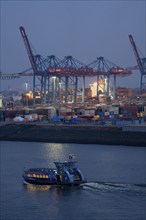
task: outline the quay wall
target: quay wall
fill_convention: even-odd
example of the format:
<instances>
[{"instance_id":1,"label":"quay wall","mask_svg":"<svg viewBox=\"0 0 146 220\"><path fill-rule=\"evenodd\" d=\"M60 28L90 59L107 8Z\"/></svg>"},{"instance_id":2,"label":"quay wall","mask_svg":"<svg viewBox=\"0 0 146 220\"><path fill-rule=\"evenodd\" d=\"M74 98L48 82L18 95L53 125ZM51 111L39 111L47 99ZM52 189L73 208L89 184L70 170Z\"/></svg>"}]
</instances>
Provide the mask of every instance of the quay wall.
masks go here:
<instances>
[{"instance_id":1,"label":"quay wall","mask_svg":"<svg viewBox=\"0 0 146 220\"><path fill-rule=\"evenodd\" d=\"M90 144L114 145L139 146L146 146L146 131L142 132L136 128L136 132L134 129L123 131L122 127L114 126L103 126L83 125L85 126L77 125L49 125L27 124L7 124L0 126L0 141L20 141L37 142L60 143L67 143Z\"/></svg>"}]
</instances>

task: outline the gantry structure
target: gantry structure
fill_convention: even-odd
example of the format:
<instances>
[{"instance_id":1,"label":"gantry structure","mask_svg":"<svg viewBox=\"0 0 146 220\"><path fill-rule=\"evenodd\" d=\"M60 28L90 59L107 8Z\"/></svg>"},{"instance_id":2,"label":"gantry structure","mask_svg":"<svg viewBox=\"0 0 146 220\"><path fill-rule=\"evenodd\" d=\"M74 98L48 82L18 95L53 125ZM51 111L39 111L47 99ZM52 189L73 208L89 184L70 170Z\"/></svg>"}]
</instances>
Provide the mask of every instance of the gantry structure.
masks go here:
<instances>
[{"instance_id":1,"label":"gantry structure","mask_svg":"<svg viewBox=\"0 0 146 220\"><path fill-rule=\"evenodd\" d=\"M94 61L87 65L71 56L72 55L66 56L62 60L58 58L54 55L51 55L44 59L41 55L34 55L24 28L20 26L20 32L23 39L29 60L31 64L31 68L25 71L21 72L17 74L4 74L0 73L0 79L9 78L14 78L24 76L29 76L33 77L33 104L35 105L37 97L39 91L40 95L42 104L46 105L47 104L51 104L55 105L63 103L75 103L79 102L77 98L79 94L82 97L81 102L84 103L85 101L85 87L87 78L92 77L97 77L97 87L99 87L99 81L102 80L106 82L104 88L104 94L107 98L109 96L110 80L112 79L114 80L113 89L114 90L113 95L115 98L116 82L116 78L119 76L126 76L131 74L131 70L126 70L118 66L107 60L103 57L97 57ZM99 88L97 88L97 97L98 95Z\"/></svg>"},{"instance_id":2,"label":"gantry structure","mask_svg":"<svg viewBox=\"0 0 146 220\"><path fill-rule=\"evenodd\" d=\"M117 98L116 97L116 81L117 77L124 77L129 75L132 73L130 69L128 70L127 68L127 70L123 68L118 66L110 61L101 56L102 57L98 57L87 66L91 68L92 68L94 72L97 77L97 84L96 82L97 88L97 97L98 97L100 89L100 83L102 80L103 84L103 93L108 99L110 92L110 83L111 77L113 81L112 85L112 89L113 99Z\"/></svg>"}]
</instances>

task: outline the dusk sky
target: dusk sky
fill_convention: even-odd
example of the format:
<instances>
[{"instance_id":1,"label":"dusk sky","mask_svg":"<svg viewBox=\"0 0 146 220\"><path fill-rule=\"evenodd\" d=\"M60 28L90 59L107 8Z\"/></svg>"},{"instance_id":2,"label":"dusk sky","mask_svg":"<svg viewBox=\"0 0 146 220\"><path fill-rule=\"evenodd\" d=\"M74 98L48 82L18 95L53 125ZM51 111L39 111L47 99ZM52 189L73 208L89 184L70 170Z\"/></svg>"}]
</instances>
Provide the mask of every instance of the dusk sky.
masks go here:
<instances>
[{"instance_id":1,"label":"dusk sky","mask_svg":"<svg viewBox=\"0 0 146 220\"><path fill-rule=\"evenodd\" d=\"M123 0L85 1L68 1L29 1L1 0L1 27L0 38L1 42L0 67L0 71L4 73L15 73L20 72L30 67L29 61L19 29L20 26L23 26L31 43L39 55L40 54L45 57L53 54L62 60L65 56L70 55L86 64L91 63L97 57L102 56L121 67L135 66L137 63L128 37L129 33L133 35L135 41L141 57L146 57L146 0ZM30 85L32 81L31 77L25 77L15 80L2 80L0 84L2 89L15 88L25 88L24 83L29 81ZM140 71L135 71L131 77L118 78L117 84L121 86L134 87L138 87L140 80ZM88 82L95 81L91 77Z\"/></svg>"}]
</instances>

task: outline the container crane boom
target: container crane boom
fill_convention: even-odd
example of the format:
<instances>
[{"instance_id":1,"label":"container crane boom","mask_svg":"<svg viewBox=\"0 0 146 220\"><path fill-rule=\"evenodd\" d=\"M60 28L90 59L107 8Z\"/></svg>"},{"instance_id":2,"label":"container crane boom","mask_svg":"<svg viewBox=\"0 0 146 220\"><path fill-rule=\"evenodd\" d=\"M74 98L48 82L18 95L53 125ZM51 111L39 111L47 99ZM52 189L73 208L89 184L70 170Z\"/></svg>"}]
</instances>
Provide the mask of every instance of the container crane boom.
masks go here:
<instances>
[{"instance_id":1,"label":"container crane boom","mask_svg":"<svg viewBox=\"0 0 146 220\"><path fill-rule=\"evenodd\" d=\"M24 27L21 26L19 29L20 29L20 32L24 42L25 47L27 51L28 56L32 67L34 71L36 67L34 56L30 45L30 44L27 36L25 31Z\"/></svg>"},{"instance_id":2,"label":"container crane boom","mask_svg":"<svg viewBox=\"0 0 146 220\"><path fill-rule=\"evenodd\" d=\"M30 44L24 28L21 26L20 27L20 32L22 36L24 43L24 44L26 48L29 59L33 70L33 103L35 106L35 100L36 84L36 80L35 78L37 77L35 77L37 73L37 66L35 60Z\"/></svg>"},{"instance_id":3,"label":"container crane boom","mask_svg":"<svg viewBox=\"0 0 146 220\"><path fill-rule=\"evenodd\" d=\"M133 49L137 62L141 75L140 90L140 94L142 94L142 79L144 74L144 70L143 65L140 58L136 45L132 35L130 33L129 38L129 39Z\"/></svg>"}]
</instances>

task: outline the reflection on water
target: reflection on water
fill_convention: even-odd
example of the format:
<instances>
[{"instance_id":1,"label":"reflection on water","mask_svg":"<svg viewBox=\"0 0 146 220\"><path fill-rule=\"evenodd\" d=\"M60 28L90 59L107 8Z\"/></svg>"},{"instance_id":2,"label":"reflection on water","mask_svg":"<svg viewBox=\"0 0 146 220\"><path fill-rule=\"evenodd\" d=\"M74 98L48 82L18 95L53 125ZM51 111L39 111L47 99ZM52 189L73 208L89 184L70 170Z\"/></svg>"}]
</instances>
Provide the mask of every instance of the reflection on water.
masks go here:
<instances>
[{"instance_id":1,"label":"reflection on water","mask_svg":"<svg viewBox=\"0 0 146 220\"><path fill-rule=\"evenodd\" d=\"M68 145L66 144L60 144L56 143L58 144L52 143L44 143L43 145L42 152L44 155L45 159L47 159L47 166L52 167L53 162L56 161L66 160L68 155L69 154L71 153L69 152L66 154L63 153L67 151L68 151Z\"/></svg>"},{"instance_id":2,"label":"reflection on water","mask_svg":"<svg viewBox=\"0 0 146 220\"><path fill-rule=\"evenodd\" d=\"M52 186L46 185L40 185L28 184L24 184L24 186L27 190L32 191L49 191L51 187Z\"/></svg>"}]
</instances>

